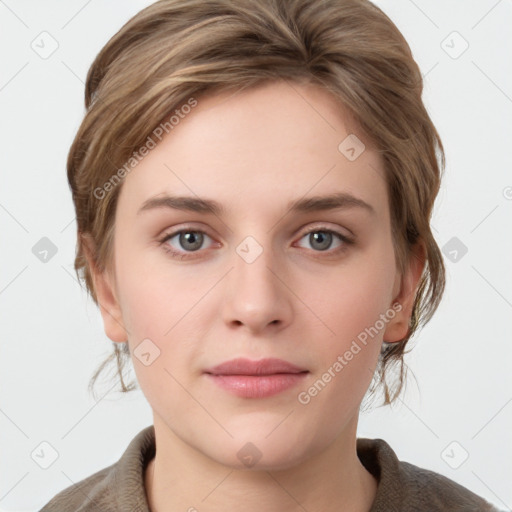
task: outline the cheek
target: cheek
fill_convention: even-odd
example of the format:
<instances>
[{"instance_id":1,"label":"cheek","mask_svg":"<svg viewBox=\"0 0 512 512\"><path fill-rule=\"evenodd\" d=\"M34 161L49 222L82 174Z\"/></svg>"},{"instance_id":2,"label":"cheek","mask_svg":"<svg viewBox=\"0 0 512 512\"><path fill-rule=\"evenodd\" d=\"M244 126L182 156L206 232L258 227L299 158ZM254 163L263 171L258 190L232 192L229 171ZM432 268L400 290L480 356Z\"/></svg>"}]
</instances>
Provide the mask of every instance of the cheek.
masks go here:
<instances>
[{"instance_id":1,"label":"cheek","mask_svg":"<svg viewBox=\"0 0 512 512\"><path fill-rule=\"evenodd\" d=\"M394 261L392 257L384 256L380 253L381 259L365 257L337 272L331 274L330 278L323 283L322 291L317 291L311 298L311 306L329 329L324 326L319 326L323 333L315 349L316 361L315 373L304 388L301 402L315 416L324 418L326 422L330 422L334 432L341 421L357 409L372 380L382 346L382 339L386 325L381 316L389 310L394 279Z\"/></svg>"},{"instance_id":2,"label":"cheek","mask_svg":"<svg viewBox=\"0 0 512 512\"><path fill-rule=\"evenodd\" d=\"M137 337L154 337L159 338L172 326L173 310L177 305L175 297L183 295L175 289L180 287L179 281L173 280L171 276L166 275L166 267L162 265L163 258L159 257L159 261L149 261L147 254L148 250L138 246L132 239L124 240L120 229L119 244L116 248L116 254L120 255L116 260L116 271L120 296L120 303L123 317L130 332ZM151 249L152 254L156 249Z\"/></svg>"},{"instance_id":3,"label":"cheek","mask_svg":"<svg viewBox=\"0 0 512 512\"><path fill-rule=\"evenodd\" d=\"M154 268L151 272L140 274L131 273L123 284L123 315L130 330L129 339L133 365L140 388L153 408L158 411L164 411L171 396L174 406L183 409L190 406L188 396L179 383L186 383L190 377L188 373L193 365L195 352L194 343L198 336L199 332L194 321L196 312L192 304L197 301L197 295L188 289L183 292L175 290L180 283L160 279L158 270ZM196 330L192 331L195 324Z\"/></svg>"},{"instance_id":4,"label":"cheek","mask_svg":"<svg viewBox=\"0 0 512 512\"><path fill-rule=\"evenodd\" d=\"M325 329L327 336L332 338L334 343L349 343L361 333L375 325L382 314L390 309L395 275L393 255L377 251L374 257L372 253L356 258L338 271L331 273L317 286L315 294L307 293L311 306L330 330ZM377 323L377 328L382 327L381 323Z\"/></svg>"},{"instance_id":5,"label":"cheek","mask_svg":"<svg viewBox=\"0 0 512 512\"><path fill-rule=\"evenodd\" d=\"M179 270L170 274L167 266L150 265L126 259L120 273L120 289L122 316L129 333L129 340L135 371L142 388L149 384L152 389L157 391L163 381L172 387L174 383L168 372L172 373L179 381L183 381L187 376L186 372L192 368L197 350L197 340L202 338L203 333L201 319L202 303L201 298L213 284L208 281L200 283L194 277ZM151 365L146 366L137 359L138 354L143 351L144 346L144 352L149 352L154 361ZM133 268L146 268L144 272L133 272Z\"/></svg>"}]
</instances>

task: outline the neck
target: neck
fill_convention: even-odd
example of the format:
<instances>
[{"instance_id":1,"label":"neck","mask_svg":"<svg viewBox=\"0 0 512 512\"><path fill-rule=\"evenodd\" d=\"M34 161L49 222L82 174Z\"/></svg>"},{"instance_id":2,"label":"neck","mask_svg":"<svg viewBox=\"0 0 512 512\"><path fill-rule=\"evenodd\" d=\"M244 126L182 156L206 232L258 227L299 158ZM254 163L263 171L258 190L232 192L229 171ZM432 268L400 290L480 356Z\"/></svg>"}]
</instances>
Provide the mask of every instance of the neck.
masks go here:
<instances>
[{"instance_id":1,"label":"neck","mask_svg":"<svg viewBox=\"0 0 512 512\"><path fill-rule=\"evenodd\" d=\"M248 512L266 510L270 512L313 511L320 510L328 512L340 510L340 506L347 512L370 512L377 490L377 480L364 467L357 456L356 447L356 436L357 418L327 449L295 466L284 470L240 470L229 467L212 460L182 441L164 424L155 417L156 454L147 467L145 475L145 486L151 512L165 512L207 510L211 512L242 509Z\"/></svg>"}]
</instances>

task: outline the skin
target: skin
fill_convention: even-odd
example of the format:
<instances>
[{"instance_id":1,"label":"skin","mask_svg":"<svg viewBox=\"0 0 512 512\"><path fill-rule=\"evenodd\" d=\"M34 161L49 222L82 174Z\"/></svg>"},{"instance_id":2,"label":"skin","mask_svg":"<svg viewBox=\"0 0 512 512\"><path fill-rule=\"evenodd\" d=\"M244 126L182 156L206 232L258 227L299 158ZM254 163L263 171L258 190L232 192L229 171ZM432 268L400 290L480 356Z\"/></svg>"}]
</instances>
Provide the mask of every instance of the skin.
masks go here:
<instances>
[{"instance_id":1,"label":"skin","mask_svg":"<svg viewBox=\"0 0 512 512\"><path fill-rule=\"evenodd\" d=\"M384 168L380 156L332 96L316 86L274 82L242 93L199 96L198 104L124 180L117 208L112 266L105 272L92 271L107 336L116 343L128 341L137 379L153 411L157 451L144 476L150 510L160 512L189 510L212 511L243 509L247 511L340 510L359 512L371 510L378 483L357 458L356 439L359 407L371 381L383 340L394 343L406 335L416 289L425 261L422 246L401 276L395 262ZM239 398L214 384L202 372L207 368L236 357L284 359L310 371L303 384L268 398ZM298 402L297 393L308 389L350 347L353 340L395 304L403 307L307 405ZM352 208L287 215L286 205L292 200L335 192L349 192L370 204L376 212ZM222 216L163 208L136 213L145 201L165 193L215 199L227 210ZM305 231L313 227L355 237L354 244L346 244L334 235L326 251ZM349 161L337 147L352 132L364 142L367 149L354 161ZM160 239L181 229L206 233L199 251L180 243L179 234L161 244ZM160 349L160 355L147 367L132 353L146 337ZM247 263L235 250L249 234L264 250L252 263ZM248 469L236 455L250 441L263 454L258 462ZM163 249L166 245L190 257L185 259L174 258Z\"/></svg>"}]
</instances>

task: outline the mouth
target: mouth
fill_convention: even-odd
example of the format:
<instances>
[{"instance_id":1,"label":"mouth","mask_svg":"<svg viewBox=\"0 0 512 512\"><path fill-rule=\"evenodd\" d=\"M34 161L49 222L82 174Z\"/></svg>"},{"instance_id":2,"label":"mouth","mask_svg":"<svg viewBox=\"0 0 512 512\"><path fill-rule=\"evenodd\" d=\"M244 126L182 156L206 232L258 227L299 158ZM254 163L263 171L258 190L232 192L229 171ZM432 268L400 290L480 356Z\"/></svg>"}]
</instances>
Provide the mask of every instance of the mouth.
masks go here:
<instances>
[{"instance_id":1,"label":"mouth","mask_svg":"<svg viewBox=\"0 0 512 512\"><path fill-rule=\"evenodd\" d=\"M286 361L280 359L270 358L254 361L242 358L238 358L218 365L205 371L206 376L221 388L240 397L249 398L262 398L272 396L298 385L310 371Z\"/></svg>"}]
</instances>

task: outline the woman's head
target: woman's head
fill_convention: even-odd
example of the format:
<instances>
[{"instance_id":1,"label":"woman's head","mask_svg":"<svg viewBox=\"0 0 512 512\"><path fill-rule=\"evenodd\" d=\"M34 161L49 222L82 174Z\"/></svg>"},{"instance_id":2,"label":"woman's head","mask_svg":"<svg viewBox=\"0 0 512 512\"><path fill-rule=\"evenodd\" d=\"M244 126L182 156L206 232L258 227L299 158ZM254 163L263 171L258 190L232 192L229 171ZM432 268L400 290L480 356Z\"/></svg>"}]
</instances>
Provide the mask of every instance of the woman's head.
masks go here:
<instances>
[{"instance_id":1,"label":"woman's head","mask_svg":"<svg viewBox=\"0 0 512 512\"><path fill-rule=\"evenodd\" d=\"M153 397L159 396L146 369L165 368L180 375L185 363L198 372L202 366L240 355L245 346L255 359L274 351L281 358L297 356L297 361L321 375L335 363L334 353L354 352L354 359L335 376L365 371L355 392L359 400L367 388L377 363L376 382L384 386L385 403L391 403L402 387L404 349L417 327L432 317L444 290L444 265L429 224L444 162L441 142L421 100L422 76L401 33L378 8L366 1L170 1L155 2L130 20L104 47L89 70L86 88L86 115L69 153L68 174L76 210L79 235L75 267L103 314L106 332L113 341L121 380L126 339L132 352L147 337L163 354L149 367L135 365L142 389ZM205 232L202 256L191 261L171 259L156 242L181 223ZM227 212L181 214L169 209L136 211L148 200L164 194L215 199ZM347 236L354 234L355 244L331 240L346 247L339 255L314 259L311 248L299 250L297 240L310 240L301 230L315 226L334 229ZM287 212L290 201L336 193L350 193L373 206L374 213L358 206L325 212ZM330 393L341 395L337 379L306 407L328 407ZM389 387L385 375L395 362L400 368L398 379ZM250 263L243 259L244 250L262 252Z\"/></svg>"}]
</instances>

